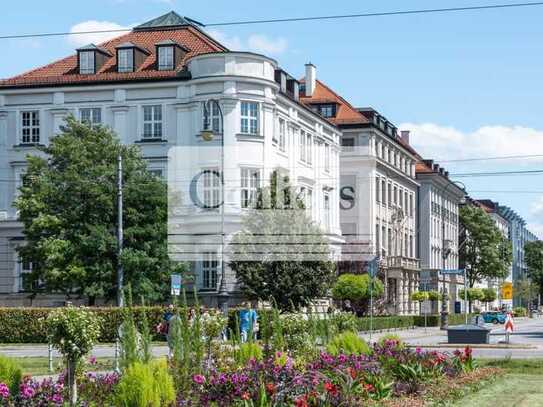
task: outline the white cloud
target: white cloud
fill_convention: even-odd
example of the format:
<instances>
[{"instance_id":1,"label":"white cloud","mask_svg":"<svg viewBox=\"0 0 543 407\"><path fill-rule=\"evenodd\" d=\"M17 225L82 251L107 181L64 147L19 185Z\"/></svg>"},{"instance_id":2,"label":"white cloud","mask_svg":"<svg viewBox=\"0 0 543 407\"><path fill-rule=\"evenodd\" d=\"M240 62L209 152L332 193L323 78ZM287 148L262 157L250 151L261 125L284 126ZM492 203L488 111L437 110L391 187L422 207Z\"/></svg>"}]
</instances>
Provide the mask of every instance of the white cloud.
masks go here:
<instances>
[{"instance_id":1,"label":"white cloud","mask_svg":"<svg viewBox=\"0 0 543 407\"><path fill-rule=\"evenodd\" d=\"M528 223L527 228L538 237L538 238L543 240L543 223Z\"/></svg>"},{"instance_id":2,"label":"white cloud","mask_svg":"<svg viewBox=\"0 0 543 407\"><path fill-rule=\"evenodd\" d=\"M416 124L412 123L405 123L400 125L401 130L411 130L411 143L424 158L434 158L438 160L508 156L523 155L543 155L543 132L530 128L518 126L511 127L503 126L484 126L472 132L463 132L453 127L446 127L431 123ZM534 164L534 160L530 158L529 163ZM542 157L537 161L543 161Z\"/></svg>"},{"instance_id":3,"label":"white cloud","mask_svg":"<svg viewBox=\"0 0 543 407\"><path fill-rule=\"evenodd\" d=\"M539 200L533 202L530 207L530 214L536 217L543 219L543 195L539 197Z\"/></svg>"},{"instance_id":4,"label":"white cloud","mask_svg":"<svg viewBox=\"0 0 543 407\"><path fill-rule=\"evenodd\" d=\"M91 43L98 44L124 34L121 32L116 32L106 32L71 35L68 36L68 41L73 45L78 47L86 45ZM118 24L114 22L89 20L73 25L70 30L71 33L78 32L106 31L111 30L121 30L130 28Z\"/></svg>"},{"instance_id":5,"label":"white cloud","mask_svg":"<svg viewBox=\"0 0 543 407\"><path fill-rule=\"evenodd\" d=\"M274 38L268 38L267 36L258 34L254 34L248 37L247 42L249 49L265 54L280 54L284 52L288 47L288 43L286 39L282 37Z\"/></svg>"},{"instance_id":6,"label":"white cloud","mask_svg":"<svg viewBox=\"0 0 543 407\"><path fill-rule=\"evenodd\" d=\"M252 34L245 40L237 36L230 36L221 31L212 29L207 33L232 51L250 51L270 55L276 55L285 52L288 47L288 41L282 37L273 38L260 34Z\"/></svg>"}]
</instances>

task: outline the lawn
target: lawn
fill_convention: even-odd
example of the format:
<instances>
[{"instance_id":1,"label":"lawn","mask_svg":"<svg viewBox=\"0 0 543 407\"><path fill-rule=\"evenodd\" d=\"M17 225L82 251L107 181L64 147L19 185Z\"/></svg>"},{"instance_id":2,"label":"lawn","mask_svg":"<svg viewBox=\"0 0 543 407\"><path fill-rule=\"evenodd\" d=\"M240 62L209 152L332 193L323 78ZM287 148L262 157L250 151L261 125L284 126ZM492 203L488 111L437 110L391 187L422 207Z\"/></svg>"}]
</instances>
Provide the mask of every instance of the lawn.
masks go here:
<instances>
[{"instance_id":1,"label":"lawn","mask_svg":"<svg viewBox=\"0 0 543 407\"><path fill-rule=\"evenodd\" d=\"M459 407L467 407L471 406L482 407L526 407L543 406L543 360L495 360L481 361L479 365L497 367L502 368L506 372L504 376L477 392L466 396L453 405Z\"/></svg>"},{"instance_id":2,"label":"lawn","mask_svg":"<svg viewBox=\"0 0 543 407\"><path fill-rule=\"evenodd\" d=\"M48 357L21 357L19 358L12 358L20 364L24 375L40 376L50 374L48 367ZM97 358L96 364L88 369L92 371L105 371L113 369L113 358ZM57 373L64 369L62 358L53 358L53 373Z\"/></svg>"}]
</instances>

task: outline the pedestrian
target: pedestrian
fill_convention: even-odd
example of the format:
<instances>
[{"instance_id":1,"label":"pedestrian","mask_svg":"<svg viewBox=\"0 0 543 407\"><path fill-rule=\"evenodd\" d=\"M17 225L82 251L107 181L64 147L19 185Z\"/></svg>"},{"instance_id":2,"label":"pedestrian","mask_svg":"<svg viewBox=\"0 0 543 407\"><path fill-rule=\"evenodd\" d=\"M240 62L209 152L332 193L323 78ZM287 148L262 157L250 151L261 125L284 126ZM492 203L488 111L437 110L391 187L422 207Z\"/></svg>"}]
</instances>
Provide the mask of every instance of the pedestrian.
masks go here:
<instances>
[{"instance_id":1,"label":"pedestrian","mask_svg":"<svg viewBox=\"0 0 543 407\"><path fill-rule=\"evenodd\" d=\"M247 301L243 304L244 308L239 311L240 331L241 339L242 343L246 343L251 333L255 338L258 331L258 316L255 310L251 306Z\"/></svg>"},{"instance_id":2,"label":"pedestrian","mask_svg":"<svg viewBox=\"0 0 543 407\"><path fill-rule=\"evenodd\" d=\"M354 310L351 304L351 301L349 300L345 300L344 302L344 306L343 308L344 312L353 313L354 313Z\"/></svg>"}]
</instances>

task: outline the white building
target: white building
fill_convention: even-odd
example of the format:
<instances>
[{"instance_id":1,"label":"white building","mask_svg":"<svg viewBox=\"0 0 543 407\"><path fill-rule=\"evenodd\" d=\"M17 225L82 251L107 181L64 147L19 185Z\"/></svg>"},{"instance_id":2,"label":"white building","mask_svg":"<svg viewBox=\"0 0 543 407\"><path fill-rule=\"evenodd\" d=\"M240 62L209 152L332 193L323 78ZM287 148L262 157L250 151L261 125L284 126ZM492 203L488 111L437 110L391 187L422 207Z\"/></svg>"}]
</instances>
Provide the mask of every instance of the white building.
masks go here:
<instances>
[{"instance_id":1,"label":"white building","mask_svg":"<svg viewBox=\"0 0 543 407\"><path fill-rule=\"evenodd\" d=\"M225 211L226 231L234 231L245 205L257 188L267 182L272 171L278 168L290 176L291 183L303 189L314 221L322 226L334 241L340 241L338 182L340 130L299 101L299 83L280 68L276 61L261 55L229 51L192 22L172 12L137 27L128 33L98 46L92 45L78 49L76 54L38 69L0 82L0 293L3 304L30 304L24 277L32 265L17 258L16 247L24 243L21 227L12 203L25 170L25 155L36 153L36 145L45 145L58 131L68 113L93 123L101 123L114 129L123 143L140 146L150 168L158 176L166 177L168 153L173 146L197 148L205 143L220 145L220 136L210 143L199 136L203 126L203 101L218 99L225 121L221 121L219 111L211 110L211 122L215 131L223 136L225 149L235 147L236 154L226 154L224 163L226 184ZM215 253L203 253L206 257L195 265L197 285L209 303L214 305L220 276L220 260ZM210 175L221 171L220 160L214 159L198 164ZM237 294L234 276L227 272L229 293ZM211 200L219 197L219 185L211 182Z\"/></svg>"},{"instance_id":2,"label":"white building","mask_svg":"<svg viewBox=\"0 0 543 407\"><path fill-rule=\"evenodd\" d=\"M418 243L421 266L421 289L425 291L433 290L441 293L445 288L449 296L448 312L460 311L461 301L458 297L458 292L463 286L463 275L443 274L439 270L458 270L459 254L459 205L466 195L465 190L449 179L447 170L430 160L422 160L417 163L416 170L417 180L420 184L418 195ZM434 302L432 312L437 313L441 311L440 302Z\"/></svg>"},{"instance_id":3,"label":"white building","mask_svg":"<svg viewBox=\"0 0 543 407\"><path fill-rule=\"evenodd\" d=\"M367 261L378 255L381 259L380 277L385 283L385 295L382 311L392 314L413 314L418 312L418 304L410 299L411 294L419 289L419 261L417 257L416 237L417 195L418 184L415 178L416 153L409 145L408 138L399 135L395 126L373 109L357 109L316 78L316 68L308 63L302 96L303 102L341 128L342 132L342 151L340 161L341 183L341 210L340 217L342 233L348 244L344 246L342 267L344 272L364 272Z\"/></svg>"}]
</instances>

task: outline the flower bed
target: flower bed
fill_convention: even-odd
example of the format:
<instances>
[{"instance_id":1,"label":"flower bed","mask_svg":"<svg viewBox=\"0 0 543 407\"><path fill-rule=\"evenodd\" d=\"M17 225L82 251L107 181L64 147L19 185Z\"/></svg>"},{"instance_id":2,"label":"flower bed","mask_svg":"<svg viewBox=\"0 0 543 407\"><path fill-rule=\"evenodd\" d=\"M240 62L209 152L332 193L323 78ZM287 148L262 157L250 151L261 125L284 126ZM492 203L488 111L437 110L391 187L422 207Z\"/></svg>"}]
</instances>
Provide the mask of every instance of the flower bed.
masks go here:
<instances>
[{"instance_id":1,"label":"flower bed","mask_svg":"<svg viewBox=\"0 0 543 407\"><path fill-rule=\"evenodd\" d=\"M141 328L136 318L136 309L129 306L124 311L120 322L121 340L120 374L97 375L84 373L86 367L82 360L70 357L73 347L66 343L78 343L77 349L81 357L90 350L99 333L99 320L87 309L68 308L48 318L49 334L66 358L69 372L76 372L75 376L65 373L56 381L49 379L39 382L27 377L20 381L20 374L0 375L0 407L31 406L60 406L68 404L82 406L129 406L133 407L192 406L216 407L237 406L280 406L311 407L370 405L383 402L392 403L403 400L401 406L417 405L433 398L445 397L439 392L451 387L452 394L457 394L470 383L476 383L483 379L485 370L476 369L470 347L450 354L409 348L392 335L370 345L358 336L356 318L349 314L340 314L324 318L294 314L281 315L276 309L260 316L260 341L255 341L251 332L246 335L248 342L241 343L237 319L227 341L222 339L229 320L212 309L201 314L198 306L193 313L184 305L177 309L170 320L168 342L171 352L168 362L151 360L150 343L151 334L147 318L143 318ZM92 335L88 336L90 326L80 324L88 318L93 320ZM17 373L17 366L11 366L11 372Z\"/></svg>"}]
</instances>

